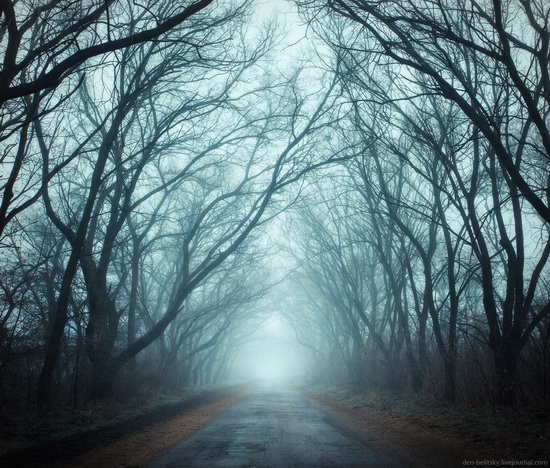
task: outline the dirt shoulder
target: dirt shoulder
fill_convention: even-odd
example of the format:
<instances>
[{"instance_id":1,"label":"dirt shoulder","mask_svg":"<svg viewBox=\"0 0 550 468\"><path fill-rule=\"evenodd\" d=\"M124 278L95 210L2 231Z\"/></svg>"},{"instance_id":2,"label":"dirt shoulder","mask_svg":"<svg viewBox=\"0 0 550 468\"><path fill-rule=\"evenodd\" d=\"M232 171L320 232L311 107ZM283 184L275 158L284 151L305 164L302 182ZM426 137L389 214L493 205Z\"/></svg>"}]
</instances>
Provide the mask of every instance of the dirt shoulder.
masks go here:
<instances>
[{"instance_id":1,"label":"dirt shoulder","mask_svg":"<svg viewBox=\"0 0 550 468\"><path fill-rule=\"evenodd\" d=\"M340 387L336 388L300 389L311 401L324 410L330 423L349 435L376 449L397 459L409 466L550 466L550 423L546 414L506 410L495 411L491 409L449 405L435 401L424 401L386 396L361 394L352 388Z\"/></svg>"},{"instance_id":2,"label":"dirt shoulder","mask_svg":"<svg viewBox=\"0 0 550 468\"><path fill-rule=\"evenodd\" d=\"M179 403L158 408L126 421L92 430L77 433L68 437L48 441L23 449L5 454L0 457L0 466L5 467L37 466L44 467L105 467L128 466L141 467L202 427L247 395L246 387L233 387L204 392Z\"/></svg>"},{"instance_id":3,"label":"dirt shoulder","mask_svg":"<svg viewBox=\"0 0 550 468\"><path fill-rule=\"evenodd\" d=\"M550 466L550 422L547 415L539 412L497 411L487 408L477 408L380 395L364 394L351 387L300 388L313 405L322 409L330 423L352 437L402 462L407 466ZM247 396L249 389L243 386L211 390L194 395L180 402L145 411L141 415L92 430L82 431L67 437L40 436L35 443L0 456L1 467L115 467L119 466L142 467L200 429L216 417ZM0 436L0 444L8 443L8 433Z\"/></svg>"}]
</instances>

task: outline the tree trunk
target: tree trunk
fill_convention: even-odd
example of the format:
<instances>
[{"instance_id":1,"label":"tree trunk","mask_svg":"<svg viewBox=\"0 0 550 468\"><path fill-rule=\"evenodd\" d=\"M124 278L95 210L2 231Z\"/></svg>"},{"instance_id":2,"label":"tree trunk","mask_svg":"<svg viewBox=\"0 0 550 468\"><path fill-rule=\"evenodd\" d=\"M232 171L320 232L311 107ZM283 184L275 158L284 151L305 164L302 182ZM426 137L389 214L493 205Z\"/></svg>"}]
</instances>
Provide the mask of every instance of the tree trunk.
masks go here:
<instances>
[{"instance_id":1,"label":"tree trunk","mask_svg":"<svg viewBox=\"0 0 550 468\"><path fill-rule=\"evenodd\" d=\"M51 332L46 351L44 362L39 379L37 390L37 406L40 411L49 406L51 402L51 388L53 377L53 373L59 359L65 327L68 321L68 309L72 282L78 265L78 253L74 250L72 250L63 278L58 300L55 306L55 313L51 328Z\"/></svg>"},{"instance_id":2,"label":"tree trunk","mask_svg":"<svg viewBox=\"0 0 550 468\"><path fill-rule=\"evenodd\" d=\"M53 378L53 373L57 364L60 354L65 327L68 319L67 315L62 316L57 316L53 323L51 335L47 345L45 359L38 382L37 395L37 406L39 410L47 408L51 403L51 390Z\"/></svg>"},{"instance_id":3,"label":"tree trunk","mask_svg":"<svg viewBox=\"0 0 550 468\"><path fill-rule=\"evenodd\" d=\"M519 357L519 353L515 351L513 347L509 346L503 346L494 353L497 390L496 400L498 404L506 406L515 406L516 402L517 382L517 362Z\"/></svg>"},{"instance_id":4,"label":"tree trunk","mask_svg":"<svg viewBox=\"0 0 550 468\"><path fill-rule=\"evenodd\" d=\"M118 333L119 317L116 309L116 305L109 295L105 272L95 267L91 259L82 259L81 263L86 283L88 295L89 321L86 330L86 350L93 367L90 391L90 396L92 399L110 397L115 370L121 367L112 363L112 354Z\"/></svg>"},{"instance_id":5,"label":"tree trunk","mask_svg":"<svg viewBox=\"0 0 550 468\"><path fill-rule=\"evenodd\" d=\"M112 362L111 356L114 345L114 338L107 333L107 336L104 336L100 333L93 333L93 336L99 338L93 352L93 359L89 353L93 366L90 388L90 398L95 399L107 398L111 396L115 375L122 365Z\"/></svg>"},{"instance_id":6,"label":"tree trunk","mask_svg":"<svg viewBox=\"0 0 550 468\"><path fill-rule=\"evenodd\" d=\"M117 369L113 366L105 362L101 363L98 363L93 366L91 386L89 395L91 400L99 400L108 398L113 395L113 387Z\"/></svg>"},{"instance_id":7,"label":"tree trunk","mask_svg":"<svg viewBox=\"0 0 550 468\"><path fill-rule=\"evenodd\" d=\"M444 368L445 378L444 395L444 399L449 402L454 403L456 400L456 359L454 355L449 355L444 357Z\"/></svg>"}]
</instances>

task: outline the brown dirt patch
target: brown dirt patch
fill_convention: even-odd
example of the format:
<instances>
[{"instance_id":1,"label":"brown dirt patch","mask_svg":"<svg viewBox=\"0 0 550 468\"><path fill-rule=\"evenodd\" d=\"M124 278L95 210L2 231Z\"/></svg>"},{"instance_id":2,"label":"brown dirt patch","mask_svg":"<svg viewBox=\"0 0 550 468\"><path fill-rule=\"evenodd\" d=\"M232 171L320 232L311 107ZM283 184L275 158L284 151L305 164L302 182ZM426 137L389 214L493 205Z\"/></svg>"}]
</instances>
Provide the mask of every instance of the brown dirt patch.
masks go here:
<instances>
[{"instance_id":1,"label":"brown dirt patch","mask_svg":"<svg viewBox=\"0 0 550 468\"><path fill-rule=\"evenodd\" d=\"M5 467L37 466L44 467L114 467L118 466L137 467L143 466L199 429L246 396L247 390L242 387L237 388L220 389L207 392L180 403L159 408L138 417L114 425L80 433L55 441L46 442L29 448L6 454L0 457L0 466Z\"/></svg>"},{"instance_id":2,"label":"brown dirt patch","mask_svg":"<svg viewBox=\"0 0 550 468\"><path fill-rule=\"evenodd\" d=\"M385 454L392 456L408 466L550 466L550 422L547 415L537 412L503 410L447 405L440 402L364 395L351 388L341 387L337 389L302 390L313 404L325 411L327 420L342 431ZM140 416L110 426L78 433L69 437L40 441L32 446L0 456L0 466L99 467L141 467L171 448L245 397L249 391L244 386L207 391L179 403L151 410ZM0 443L8 440L0 435Z\"/></svg>"},{"instance_id":3,"label":"brown dirt patch","mask_svg":"<svg viewBox=\"0 0 550 468\"><path fill-rule=\"evenodd\" d=\"M392 404L388 399L365 398L359 401L349 398L344 401L337 401L341 396L303 390L312 402L324 410L330 423L349 435L376 449L397 459L409 466L550 466L550 425L547 414L510 411L491 412L481 408L468 409L432 401L414 402L398 399Z\"/></svg>"}]
</instances>

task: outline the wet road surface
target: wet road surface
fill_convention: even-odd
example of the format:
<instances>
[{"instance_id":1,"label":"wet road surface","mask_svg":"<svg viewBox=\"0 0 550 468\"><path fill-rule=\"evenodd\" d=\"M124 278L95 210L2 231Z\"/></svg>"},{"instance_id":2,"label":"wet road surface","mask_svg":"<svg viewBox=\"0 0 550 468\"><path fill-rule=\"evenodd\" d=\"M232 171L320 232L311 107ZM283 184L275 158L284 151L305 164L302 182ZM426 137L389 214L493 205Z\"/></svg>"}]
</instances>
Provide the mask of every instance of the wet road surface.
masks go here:
<instances>
[{"instance_id":1,"label":"wet road surface","mask_svg":"<svg viewBox=\"0 0 550 468\"><path fill-rule=\"evenodd\" d=\"M239 403L191 437L151 464L151 468L168 467L329 467L397 467L403 466L395 460L382 454L375 452L359 442L347 437L326 422L322 411L310 405L306 397L291 389L280 387L261 386L252 391L249 397Z\"/></svg>"}]
</instances>

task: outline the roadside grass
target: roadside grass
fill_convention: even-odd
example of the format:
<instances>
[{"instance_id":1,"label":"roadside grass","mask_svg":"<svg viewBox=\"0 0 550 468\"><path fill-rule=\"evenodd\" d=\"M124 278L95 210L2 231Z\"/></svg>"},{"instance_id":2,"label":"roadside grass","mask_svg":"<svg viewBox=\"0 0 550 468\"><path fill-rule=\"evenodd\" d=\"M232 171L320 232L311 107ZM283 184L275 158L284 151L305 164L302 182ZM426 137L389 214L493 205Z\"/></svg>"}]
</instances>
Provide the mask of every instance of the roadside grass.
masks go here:
<instances>
[{"instance_id":1,"label":"roadside grass","mask_svg":"<svg viewBox=\"0 0 550 468\"><path fill-rule=\"evenodd\" d=\"M91 401L77 409L65 408L57 408L41 413L32 410L18 411L8 408L2 408L0 415L0 455L38 445L47 441L59 440L75 434L109 427L152 412L157 409L182 403L202 394L220 387L218 386L203 386L190 388L177 392L160 393L118 400L114 399L95 401Z\"/></svg>"},{"instance_id":2,"label":"roadside grass","mask_svg":"<svg viewBox=\"0 0 550 468\"><path fill-rule=\"evenodd\" d=\"M526 410L509 409L505 408L494 409L489 405L476 406L457 403L452 404L444 401L418 397L411 395L401 395L389 392L381 391L366 390L354 384L328 385L321 385L317 384L302 387L308 392L314 395L326 397L353 408L366 408L371 412L401 419L413 423L419 424L426 423L431 427L436 427L436 422L452 421L453 426L458 422L472 423L476 422L482 425L504 425L520 416L533 416L533 413ZM537 412L538 416L543 419L547 419L548 415Z\"/></svg>"},{"instance_id":3,"label":"roadside grass","mask_svg":"<svg viewBox=\"0 0 550 468\"><path fill-rule=\"evenodd\" d=\"M444 401L419 397L411 395L400 395L389 392L366 390L352 384L328 385L317 384L299 387L306 393L320 399L329 399L354 410L366 412L383 424L396 424L411 431L422 431L456 439L464 447L477 447L482 452L499 454L499 458L517 459L519 456L550 461L550 419L549 414L537 409L496 407L489 405L472 405L460 403L449 403Z\"/></svg>"}]
</instances>

